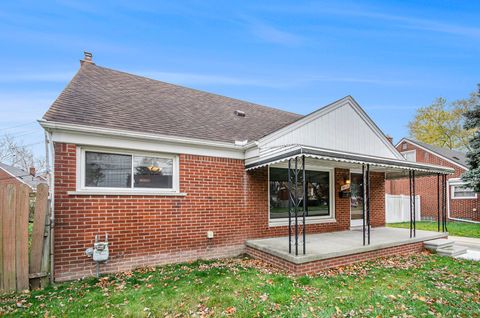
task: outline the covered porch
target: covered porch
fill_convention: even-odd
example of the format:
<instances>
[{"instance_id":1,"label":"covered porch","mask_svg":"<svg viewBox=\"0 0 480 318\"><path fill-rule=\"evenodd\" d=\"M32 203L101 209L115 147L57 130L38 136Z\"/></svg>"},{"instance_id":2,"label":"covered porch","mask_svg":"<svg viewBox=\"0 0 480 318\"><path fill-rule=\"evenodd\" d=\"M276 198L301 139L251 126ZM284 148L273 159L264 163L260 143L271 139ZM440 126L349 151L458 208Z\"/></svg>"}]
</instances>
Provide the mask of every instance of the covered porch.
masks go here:
<instances>
[{"instance_id":1,"label":"covered porch","mask_svg":"<svg viewBox=\"0 0 480 318\"><path fill-rule=\"evenodd\" d=\"M383 227L371 228L373 239L371 245L362 245L362 230L354 230L313 234L306 235L306 243L308 247L308 253L296 256L289 252L288 243L288 237L277 237L271 238L250 240L246 242L247 247L253 248L285 260L294 264L300 264L360 254L368 252L389 249L417 243L422 243L426 241L447 237L449 233L425 231L416 230L416 237L410 238L408 229L404 229Z\"/></svg>"},{"instance_id":2,"label":"covered porch","mask_svg":"<svg viewBox=\"0 0 480 318\"><path fill-rule=\"evenodd\" d=\"M285 188L285 213L284 224L288 226L288 236L276 237L247 241L247 252L253 256L276 263L282 267L294 267L296 272L301 272L306 268L332 266L350 263L360 259L365 259L404 252L419 251L423 248L423 241L447 237L446 218L446 175L453 172L450 168L407 161L402 159L377 157L296 145L292 145L263 153L255 162L247 163L246 169L251 170L264 167L284 168L285 178L282 183ZM351 186L353 170L358 176L355 201L358 205L361 223L359 227L342 227L340 231L325 233L321 230L312 232L308 230L314 219L309 213L310 196L313 194L309 171L320 167L346 171L340 181L336 180L337 184L331 186L328 205L334 205L340 201L333 209L337 215L329 216L336 223L348 214L353 218L353 209L345 204L346 199L348 203L352 195ZM408 177L410 182L410 230L377 227L385 222L383 210L383 220L379 224L378 200L384 200L384 190L380 197L377 189L376 197L372 195L372 177L375 173L377 182L380 174L384 180ZM439 219L437 232L416 231L415 202L415 181L417 177L437 175L437 196ZM376 227L372 227L372 206L375 202L377 208ZM275 211L270 210L271 218ZM328 218L322 221L328 222ZM349 232L344 230L350 228ZM271 200L276 199L270 196Z\"/></svg>"}]
</instances>

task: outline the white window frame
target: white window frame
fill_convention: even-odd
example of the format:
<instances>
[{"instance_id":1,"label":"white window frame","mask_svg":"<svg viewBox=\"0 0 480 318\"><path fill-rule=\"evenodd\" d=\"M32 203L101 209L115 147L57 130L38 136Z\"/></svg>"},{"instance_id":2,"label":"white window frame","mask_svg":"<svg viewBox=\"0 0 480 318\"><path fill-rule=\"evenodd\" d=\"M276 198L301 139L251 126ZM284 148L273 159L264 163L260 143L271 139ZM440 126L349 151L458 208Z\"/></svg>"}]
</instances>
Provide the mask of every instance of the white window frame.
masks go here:
<instances>
[{"instance_id":1,"label":"white window frame","mask_svg":"<svg viewBox=\"0 0 480 318\"><path fill-rule=\"evenodd\" d=\"M477 199L477 193L474 194L474 196L464 197L456 197L455 194L455 187L460 187L466 184L467 183L461 182L452 182L450 185L451 195L451 199L453 200L470 199Z\"/></svg>"},{"instance_id":2,"label":"white window frame","mask_svg":"<svg viewBox=\"0 0 480 318\"><path fill-rule=\"evenodd\" d=\"M178 155L155 152L147 152L130 150L95 147L91 147L77 146L76 175L76 191L70 192L68 193L71 194L114 195L187 195L183 193L180 193L179 174L179 160ZM85 186L85 165L86 161L85 156L86 152L96 152L123 155L128 155L132 156L132 184L130 188L106 187L89 187ZM165 158L173 160L173 171L172 188L134 188L133 177L133 156L141 156Z\"/></svg>"},{"instance_id":3,"label":"white window frame","mask_svg":"<svg viewBox=\"0 0 480 318\"><path fill-rule=\"evenodd\" d=\"M408 150L410 151L405 151L401 152L402 156L406 159L405 160L412 162L417 162L416 154L416 150ZM407 154L411 154L412 153L414 154L413 158L414 156L414 161L408 160L405 155Z\"/></svg>"},{"instance_id":4,"label":"white window frame","mask_svg":"<svg viewBox=\"0 0 480 318\"><path fill-rule=\"evenodd\" d=\"M316 171L322 171L329 172L329 182L330 190L329 197L330 201L329 214L328 216L312 216L306 217L305 224L336 223L335 214L335 168L329 167L324 167L306 164L305 170ZM287 164L277 164L279 165L268 166L268 177L267 183L268 189L267 194L268 206L267 210L269 227L284 226L288 226L288 218L278 218L272 219L270 213L270 168L287 168Z\"/></svg>"}]
</instances>

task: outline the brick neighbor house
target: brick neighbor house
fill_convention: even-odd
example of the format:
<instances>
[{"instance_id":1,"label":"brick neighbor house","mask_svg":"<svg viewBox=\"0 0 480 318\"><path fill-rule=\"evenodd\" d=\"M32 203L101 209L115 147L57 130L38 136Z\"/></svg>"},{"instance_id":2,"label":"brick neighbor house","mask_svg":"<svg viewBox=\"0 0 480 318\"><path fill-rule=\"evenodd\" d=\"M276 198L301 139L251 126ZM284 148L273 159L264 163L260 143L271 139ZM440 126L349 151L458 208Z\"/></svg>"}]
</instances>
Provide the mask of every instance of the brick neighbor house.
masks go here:
<instances>
[{"instance_id":1,"label":"brick neighbor house","mask_svg":"<svg viewBox=\"0 0 480 318\"><path fill-rule=\"evenodd\" d=\"M26 184L30 188L33 193L35 192L38 185L42 183L47 183L46 179L40 176L36 176L35 168L31 168L28 172L13 166L2 163L0 163L0 184L20 184L18 183Z\"/></svg>"},{"instance_id":2,"label":"brick neighbor house","mask_svg":"<svg viewBox=\"0 0 480 318\"><path fill-rule=\"evenodd\" d=\"M440 165L454 169L454 173L447 176L448 181L447 185L447 214L449 218L456 219L480 221L480 214L479 207L480 199L477 193L468 188L461 180L461 175L468 170L465 153L444 148L434 146L411 139L403 138L395 146L398 151L404 155L406 159L410 161ZM437 220L437 176L429 176L417 179L416 192L420 197L421 207L421 215L422 219L431 220ZM387 193L394 194L408 194L409 188L407 178L387 181Z\"/></svg>"},{"instance_id":3,"label":"brick neighbor house","mask_svg":"<svg viewBox=\"0 0 480 318\"><path fill-rule=\"evenodd\" d=\"M298 273L303 273L378 256L419 251L423 240L444 237L444 233L418 233L410 238L407 230L382 228L385 222L385 178L400 178L413 169L419 174L451 173L454 169L406 161L352 97L348 96L305 116L97 66L87 54L78 72L39 122L47 133L54 182L52 187L54 226L53 270L57 282L94 274L96 264L85 255L85 250L93 245L95 235L109 234L110 254L108 262L100 265L101 272L121 271L141 266L238 255L245 252ZM321 249L334 247L328 241L343 237L354 241L330 251ZM267 240L276 238L281 243L269 245ZM348 231L359 224L363 230ZM324 242L317 246L313 239Z\"/></svg>"}]
</instances>

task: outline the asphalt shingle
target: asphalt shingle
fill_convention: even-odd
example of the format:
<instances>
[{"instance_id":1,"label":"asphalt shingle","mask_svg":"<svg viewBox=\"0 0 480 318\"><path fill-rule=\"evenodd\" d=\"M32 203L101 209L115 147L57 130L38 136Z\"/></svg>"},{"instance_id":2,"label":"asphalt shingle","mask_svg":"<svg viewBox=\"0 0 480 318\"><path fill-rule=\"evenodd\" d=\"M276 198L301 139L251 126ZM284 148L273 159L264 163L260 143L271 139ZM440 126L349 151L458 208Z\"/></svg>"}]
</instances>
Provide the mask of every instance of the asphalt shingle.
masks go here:
<instances>
[{"instance_id":1,"label":"asphalt shingle","mask_svg":"<svg viewBox=\"0 0 480 318\"><path fill-rule=\"evenodd\" d=\"M78 72L42 118L48 121L127 130L141 132L234 143L235 140L256 140L297 120L304 116L239 100L155 80L106 68L90 63L83 63ZM245 118L235 115L236 109L245 112Z\"/></svg>"},{"instance_id":2,"label":"asphalt shingle","mask_svg":"<svg viewBox=\"0 0 480 318\"><path fill-rule=\"evenodd\" d=\"M439 155L458 163L459 164L463 166L468 167L466 155L464 152L462 152L446 148L431 145L426 143L411 139L407 139L414 143L418 144L418 145L427 149Z\"/></svg>"}]
</instances>

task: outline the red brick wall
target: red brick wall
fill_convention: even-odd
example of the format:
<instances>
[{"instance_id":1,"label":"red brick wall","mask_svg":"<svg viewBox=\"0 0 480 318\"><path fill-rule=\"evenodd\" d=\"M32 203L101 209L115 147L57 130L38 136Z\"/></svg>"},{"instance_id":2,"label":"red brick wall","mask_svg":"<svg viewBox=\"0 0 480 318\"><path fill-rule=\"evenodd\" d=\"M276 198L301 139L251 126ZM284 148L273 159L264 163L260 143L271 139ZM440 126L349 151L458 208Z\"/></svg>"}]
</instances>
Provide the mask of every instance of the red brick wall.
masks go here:
<instances>
[{"instance_id":1,"label":"red brick wall","mask_svg":"<svg viewBox=\"0 0 480 318\"><path fill-rule=\"evenodd\" d=\"M94 262L85 256L85 249L92 246L96 234L109 234L110 248L110 261L100 266L102 272L125 270L140 266L186 261L201 258L211 258L237 255L245 251L245 239L284 235L288 234L286 226L268 227L268 195L267 168L245 172L243 160L189 155L180 155L180 190L187 196L161 196L69 195L67 191L76 191L76 146L72 144L55 144L55 280L66 280L91 275L95 272ZM336 191L335 205L336 222L307 225L307 233L347 230L350 225L350 198L339 198L340 185L349 171L344 169L335 169ZM384 174L375 174L372 178L372 225L377 226L384 224ZM205 236L208 230L214 231L215 237L210 240Z\"/></svg>"},{"instance_id":2,"label":"red brick wall","mask_svg":"<svg viewBox=\"0 0 480 318\"><path fill-rule=\"evenodd\" d=\"M260 259L272 265L281 269L286 270L296 275L315 274L322 270L335 267L349 265L358 262L380 257L399 255L404 255L417 253L423 251L423 242L417 242L375 250L332 258L320 260L299 264L292 263L284 259L248 246L245 252L255 258Z\"/></svg>"},{"instance_id":3,"label":"red brick wall","mask_svg":"<svg viewBox=\"0 0 480 318\"><path fill-rule=\"evenodd\" d=\"M423 218L436 220L437 216L437 176L431 176L429 177L420 177L416 178L416 194L420 196L421 214ZM479 208L480 198L475 199L449 199L450 209L450 213L451 217L480 220L480 213ZM407 142L407 149L404 150L401 143L397 148L400 152L412 150L416 150L416 158L417 162L422 162L449 167L455 169L454 173L447 176L448 179L455 178L459 178L464 171L462 168L411 144ZM409 184L408 179L400 179L387 181L387 193L394 194L401 194L408 195L409 191Z\"/></svg>"},{"instance_id":4,"label":"red brick wall","mask_svg":"<svg viewBox=\"0 0 480 318\"><path fill-rule=\"evenodd\" d=\"M382 226L386 225L385 224L385 173L371 173L371 184L370 188L371 194L370 193L371 200L370 204L371 214L371 224L373 227Z\"/></svg>"}]
</instances>

